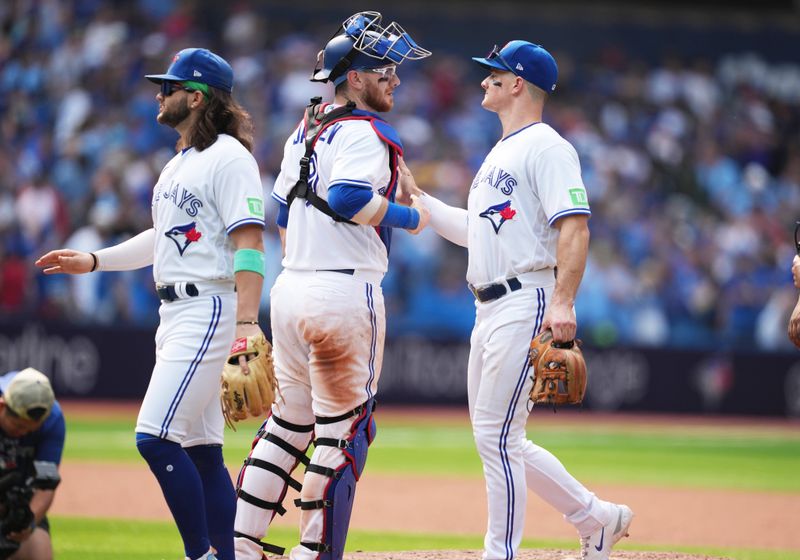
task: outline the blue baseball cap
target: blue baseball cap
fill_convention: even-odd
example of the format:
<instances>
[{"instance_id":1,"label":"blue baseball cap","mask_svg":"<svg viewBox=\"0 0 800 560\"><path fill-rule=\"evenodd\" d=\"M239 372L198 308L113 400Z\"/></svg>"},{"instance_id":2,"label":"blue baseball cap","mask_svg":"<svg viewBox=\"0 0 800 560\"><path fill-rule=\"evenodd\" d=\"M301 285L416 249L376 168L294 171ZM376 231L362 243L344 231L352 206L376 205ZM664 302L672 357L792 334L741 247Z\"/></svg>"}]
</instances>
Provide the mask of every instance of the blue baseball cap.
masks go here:
<instances>
[{"instance_id":1,"label":"blue baseball cap","mask_svg":"<svg viewBox=\"0 0 800 560\"><path fill-rule=\"evenodd\" d=\"M159 84L164 81L174 81L178 82L191 81L202 83L231 93L233 89L233 70L229 63L221 57L206 49L200 48L187 48L176 53L169 68L165 74L147 75L145 77L155 83Z\"/></svg>"},{"instance_id":2,"label":"blue baseball cap","mask_svg":"<svg viewBox=\"0 0 800 560\"><path fill-rule=\"evenodd\" d=\"M486 58L473 57L474 61L487 68L508 71L535 85L549 94L555 90L558 76L558 68L555 60L551 54L540 45L521 40L514 40L509 42L499 50L495 46L490 54Z\"/></svg>"}]
</instances>

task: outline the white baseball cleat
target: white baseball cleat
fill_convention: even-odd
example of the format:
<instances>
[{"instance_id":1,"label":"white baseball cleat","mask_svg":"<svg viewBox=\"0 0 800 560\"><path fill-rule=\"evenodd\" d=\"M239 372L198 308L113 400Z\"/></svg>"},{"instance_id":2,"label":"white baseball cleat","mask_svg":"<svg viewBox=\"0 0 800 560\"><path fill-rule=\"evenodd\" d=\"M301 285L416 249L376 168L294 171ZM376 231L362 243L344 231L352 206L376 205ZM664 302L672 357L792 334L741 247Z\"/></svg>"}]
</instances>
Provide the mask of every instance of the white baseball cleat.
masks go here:
<instances>
[{"instance_id":1,"label":"white baseball cleat","mask_svg":"<svg viewBox=\"0 0 800 560\"><path fill-rule=\"evenodd\" d=\"M622 538L628 535L628 530L630 526L634 515L632 510L626 505L616 505L618 512L613 518L612 521L605 525L598 531L587 537L581 537L581 560L608 560L612 547Z\"/></svg>"}]
</instances>

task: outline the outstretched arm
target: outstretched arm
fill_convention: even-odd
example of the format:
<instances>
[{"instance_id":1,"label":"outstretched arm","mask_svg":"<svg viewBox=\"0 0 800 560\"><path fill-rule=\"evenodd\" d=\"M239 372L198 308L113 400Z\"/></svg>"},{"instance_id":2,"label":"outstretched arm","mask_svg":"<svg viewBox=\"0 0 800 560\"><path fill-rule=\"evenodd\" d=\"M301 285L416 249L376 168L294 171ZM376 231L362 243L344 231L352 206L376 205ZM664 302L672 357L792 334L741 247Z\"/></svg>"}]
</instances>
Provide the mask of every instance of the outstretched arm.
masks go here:
<instances>
[{"instance_id":1,"label":"outstretched arm","mask_svg":"<svg viewBox=\"0 0 800 560\"><path fill-rule=\"evenodd\" d=\"M117 245L93 253L62 249L51 251L39 258L34 264L43 269L44 274L81 274L94 271L116 271L131 270L145 267L153 263L155 235L154 229L151 228Z\"/></svg>"},{"instance_id":2,"label":"outstretched arm","mask_svg":"<svg viewBox=\"0 0 800 560\"><path fill-rule=\"evenodd\" d=\"M412 173L406 165L403 158L399 158L398 170L399 174L397 201L415 207L424 206L430 213L429 225L435 230L437 234L453 243L467 248L467 210L451 206L426 193L418 187Z\"/></svg>"},{"instance_id":3,"label":"outstretched arm","mask_svg":"<svg viewBox=\"0 0 800 560\"><path fill-rule=\"evenodd\" d=\"M557 264L557 278L553 294L542 323L541 332L549 328L553 331L553 339L557 342L565 342L575 339L577 328L574 304L578 289L585 269L588 252L589 241L588 216L584 214L567 215L556 222L555 227L560 230L556 256Z\"/></svg>"}]
</instances>

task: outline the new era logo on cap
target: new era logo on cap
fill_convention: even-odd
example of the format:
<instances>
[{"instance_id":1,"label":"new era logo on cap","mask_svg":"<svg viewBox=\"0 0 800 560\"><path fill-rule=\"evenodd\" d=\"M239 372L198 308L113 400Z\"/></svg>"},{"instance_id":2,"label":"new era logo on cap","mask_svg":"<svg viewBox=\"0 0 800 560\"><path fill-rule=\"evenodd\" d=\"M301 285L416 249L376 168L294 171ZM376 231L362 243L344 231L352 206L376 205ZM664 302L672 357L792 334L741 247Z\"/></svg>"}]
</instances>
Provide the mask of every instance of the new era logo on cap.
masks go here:
<instances>
[{"instance_id":1,"label":"new era logo on cap","mask_svg":"<svg viewBox=\"0 0 800 560\"><path fill-rule=\"evenodd\" d=\"M202 75L202 73L197 70L194 70L193 73L193 77L201 77Z\"/></svg>"},{"instance_id":2,"label":"new era logo on cap","mask_svg":"<svg viewBox=\"0 0 800 560\"><path fill-rule=\"evenodd\" d=\"M524 69L524 68L521 63L517 63L517 64L515 68L519 71L523 71Z\"/></svg>"}]
</instances>

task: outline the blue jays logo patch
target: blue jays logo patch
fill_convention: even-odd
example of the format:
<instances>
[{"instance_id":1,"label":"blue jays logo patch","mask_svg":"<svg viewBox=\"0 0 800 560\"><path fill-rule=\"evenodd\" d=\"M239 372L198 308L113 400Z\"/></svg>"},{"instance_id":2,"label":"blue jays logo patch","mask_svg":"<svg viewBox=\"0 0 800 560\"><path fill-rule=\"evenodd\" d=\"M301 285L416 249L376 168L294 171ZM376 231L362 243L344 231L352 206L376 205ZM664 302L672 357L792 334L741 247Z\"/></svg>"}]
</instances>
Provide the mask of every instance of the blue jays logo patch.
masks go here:
<instances>
[{"instance_id":1,"label":"blue jays logo patch","mask_svg":"<svg viewBox=\"0 0 800 560\"><path fill-rule=\"evenodd\" d=\"M513 219L517 211L511 208L511 201L509 200L497 205L491 206L487 209L479 214L480 217L488 219L491 223L496 233L498 233L501 226L507 221Z\"/></svg>"},{"instance_id":2,"label":"blue jays logo patch","mask_svg":"<svg viewBox=\"0 0 800 560\"><path fill-rule=\"evenodd\" d=\"M197 230L195 221L188 224L176 226L166 232L165 235L175 243L181 256L183 255L187 247L192 243L198 241L203 234Z\"/></svg>"}]
</instances>

